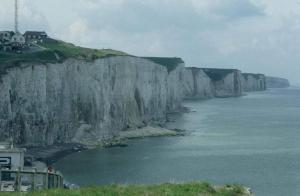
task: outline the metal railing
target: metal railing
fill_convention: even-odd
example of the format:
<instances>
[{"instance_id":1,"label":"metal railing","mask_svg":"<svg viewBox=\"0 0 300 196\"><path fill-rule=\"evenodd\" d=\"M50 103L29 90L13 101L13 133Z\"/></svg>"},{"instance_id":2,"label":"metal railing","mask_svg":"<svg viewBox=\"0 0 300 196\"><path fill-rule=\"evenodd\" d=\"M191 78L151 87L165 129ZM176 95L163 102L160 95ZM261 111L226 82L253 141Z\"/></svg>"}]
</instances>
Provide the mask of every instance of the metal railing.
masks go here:
<instances>
[{"instance_id":1,"label":"metal railing","mask_svg":"<svg viewBox=\"0 0 300 196\"><path fill-rule=\"evenodd\" d=\"M15 192L23 192L39 190L44 189L50 189L63 188L63 176L58 172L40 172L35 169L31 170L20 170L22 169L15 170L11 170L0 168L0 191Z\"/></svg>"}]
</instances>

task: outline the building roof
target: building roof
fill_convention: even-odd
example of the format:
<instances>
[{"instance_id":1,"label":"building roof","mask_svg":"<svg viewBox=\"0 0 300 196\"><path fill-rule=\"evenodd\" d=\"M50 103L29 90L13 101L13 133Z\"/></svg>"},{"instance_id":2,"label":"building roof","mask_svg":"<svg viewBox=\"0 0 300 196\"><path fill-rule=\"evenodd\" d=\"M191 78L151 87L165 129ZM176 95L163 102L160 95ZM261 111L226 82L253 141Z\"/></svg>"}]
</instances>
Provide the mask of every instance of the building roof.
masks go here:
<instances>
[{"instance_id":1,"label":"building roof","mask_svg":"<svg viewBox=\"0 0 300 196\"><path fill-rule=\"evenodd\" d=\"M26 31L24 34L24 36L30 35L41 36L47 36L47 33L43 31Z\"/></svg>"},{"instance_id":2,"label":"building roof","mask_svg":"<svg viewBox=\"0 0 300 196\"><path fill-rule=\"evenodd\" d=\"M14 32L12 31L0 31L0 35L2 33L9 33L11 37L13 34L14 36Z\"/></svg>"}]
</instances>

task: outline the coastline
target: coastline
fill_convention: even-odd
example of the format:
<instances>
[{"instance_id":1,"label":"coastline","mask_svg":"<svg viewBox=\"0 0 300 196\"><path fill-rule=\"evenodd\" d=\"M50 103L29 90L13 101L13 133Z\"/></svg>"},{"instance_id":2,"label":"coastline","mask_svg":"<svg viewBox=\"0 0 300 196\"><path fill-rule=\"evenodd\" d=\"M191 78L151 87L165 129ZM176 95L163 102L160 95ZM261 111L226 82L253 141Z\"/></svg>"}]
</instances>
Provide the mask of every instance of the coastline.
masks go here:
<instances>
[{"instance_id":1,"label":"coastline","mask_svg":"<svg viewBox=\"0 0 300 196\"><path fill-rule=\"evenodd\" d=\"M163 137L185 136L185 130L173 129L173 130L162 127L147 126L141 128L133 129L125 130L127 131L122 131L118 137L116 137L95 142L87 143L76 143L60 144L42 147L41 146L37 147L27 147L26 150L25 161L29 164L38 161L42 162L49 166L53 164L59 160L71 154L91 149L99 148L103 148L124 147L128 147L127 140L146 138L147 137Z\"/></svg>"}]
</instances>

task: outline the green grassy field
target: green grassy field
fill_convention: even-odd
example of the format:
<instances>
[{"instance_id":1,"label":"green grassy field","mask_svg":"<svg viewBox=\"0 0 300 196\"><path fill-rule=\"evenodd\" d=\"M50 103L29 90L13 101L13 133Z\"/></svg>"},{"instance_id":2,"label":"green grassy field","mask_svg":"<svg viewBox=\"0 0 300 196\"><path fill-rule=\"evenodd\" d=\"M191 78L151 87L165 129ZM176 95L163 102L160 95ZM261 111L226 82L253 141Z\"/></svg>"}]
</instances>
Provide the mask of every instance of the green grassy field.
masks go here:
<instances>
[{"instance_id":1,"label":"green grassy field","mask_svg":"<svg viewBox=\"0 0 300 196\"><path fill-rule=\"evenodd\" d=\"M186 184L167 184L147 186L138 185L126 186L115 185L96 187L77 189L79 190L48 190L31 193L4 193L0 195L7 196L18 196L22 195L39 196L103 196L163 196L247 196L243 187L237 185L231 186L227 186L216 188L213 187L207 183L188 183Z\"/></svg>"},{"instance_id":2,"label":"green grassy field","mask_svg":"<svg viewBox=\"0 0 300 196\"><path fill-rule=\"evenodd\" d=\"M96 59L110 56L114 56L127 55L126 53L119 51L108 49L93 49L76 46L72 44L61 41L55 41L38 45L43 49L35 52L25 52L21 54L0 52L0 76L6 73L7 68L15 67L22 63L40 63L44 64L49 63L60 63L68 58L72 58L90 61Z\"/></svg>"},{"instance_id":3,"label":"green grassy field","mask_svg":"<svg viewBox=\"0 0 300 196\"><path fill-rule=\"evenodd\" d=\"M87 60L93 60L104 57L111 56L127 55L126 53L109 49L100 49L102 50L79 47L72 44L60 41L55 42L51 42L38 45L45 50L33 52L26 52L22 54L0 52L0 64L5 65L14 65L17 63L22 62L51 63L55 63L60 62L68 58L73 58Z\"/></svg>"},{"instance_id":4,"label":"green grassy field","mask_svg":"<svg viewBox=\"0 0 300 196\"><path fill-rule=\"evenodd\" d=\"M39 45L49 50L62 52L61 53L67 58L76 58L92 60L98 58L109 56L123 55L127 55L126 53L119 51L108 49L100 49L102 50L97 49L93 49L76 46L73 44L60 41L56 41L58 42L53 42L41 44Z\"/></svg>"}]
</instances>

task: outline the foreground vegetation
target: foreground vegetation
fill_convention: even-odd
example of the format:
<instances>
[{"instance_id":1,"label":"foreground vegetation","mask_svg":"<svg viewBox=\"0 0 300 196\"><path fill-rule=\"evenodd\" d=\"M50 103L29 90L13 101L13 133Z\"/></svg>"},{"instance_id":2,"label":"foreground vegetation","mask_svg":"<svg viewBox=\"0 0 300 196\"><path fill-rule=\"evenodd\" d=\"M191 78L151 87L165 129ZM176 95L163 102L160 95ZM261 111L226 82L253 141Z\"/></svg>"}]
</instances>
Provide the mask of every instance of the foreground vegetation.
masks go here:
<instances>
[{"instance_id":1,"label":"foreground vegetation","mask_svg":"<svg viewBox=\"0 0 300 196\"><path fill-rule=\"evenodd\" d=\"M114 185L97 187L85 188L74 190L47 190L38 192L30 193L3 193L3 196L17 196L21 195L40 196L82 196L80 195L89 196L151 196L207 196L243 196L250 195L245 192L243 187L237 185L231 186L229 185L221 187L215 188L207 183L188 183L186 184L167 184L146 186L142 185L134 185L128 186Z\"/></svg>"}]
</instances>

